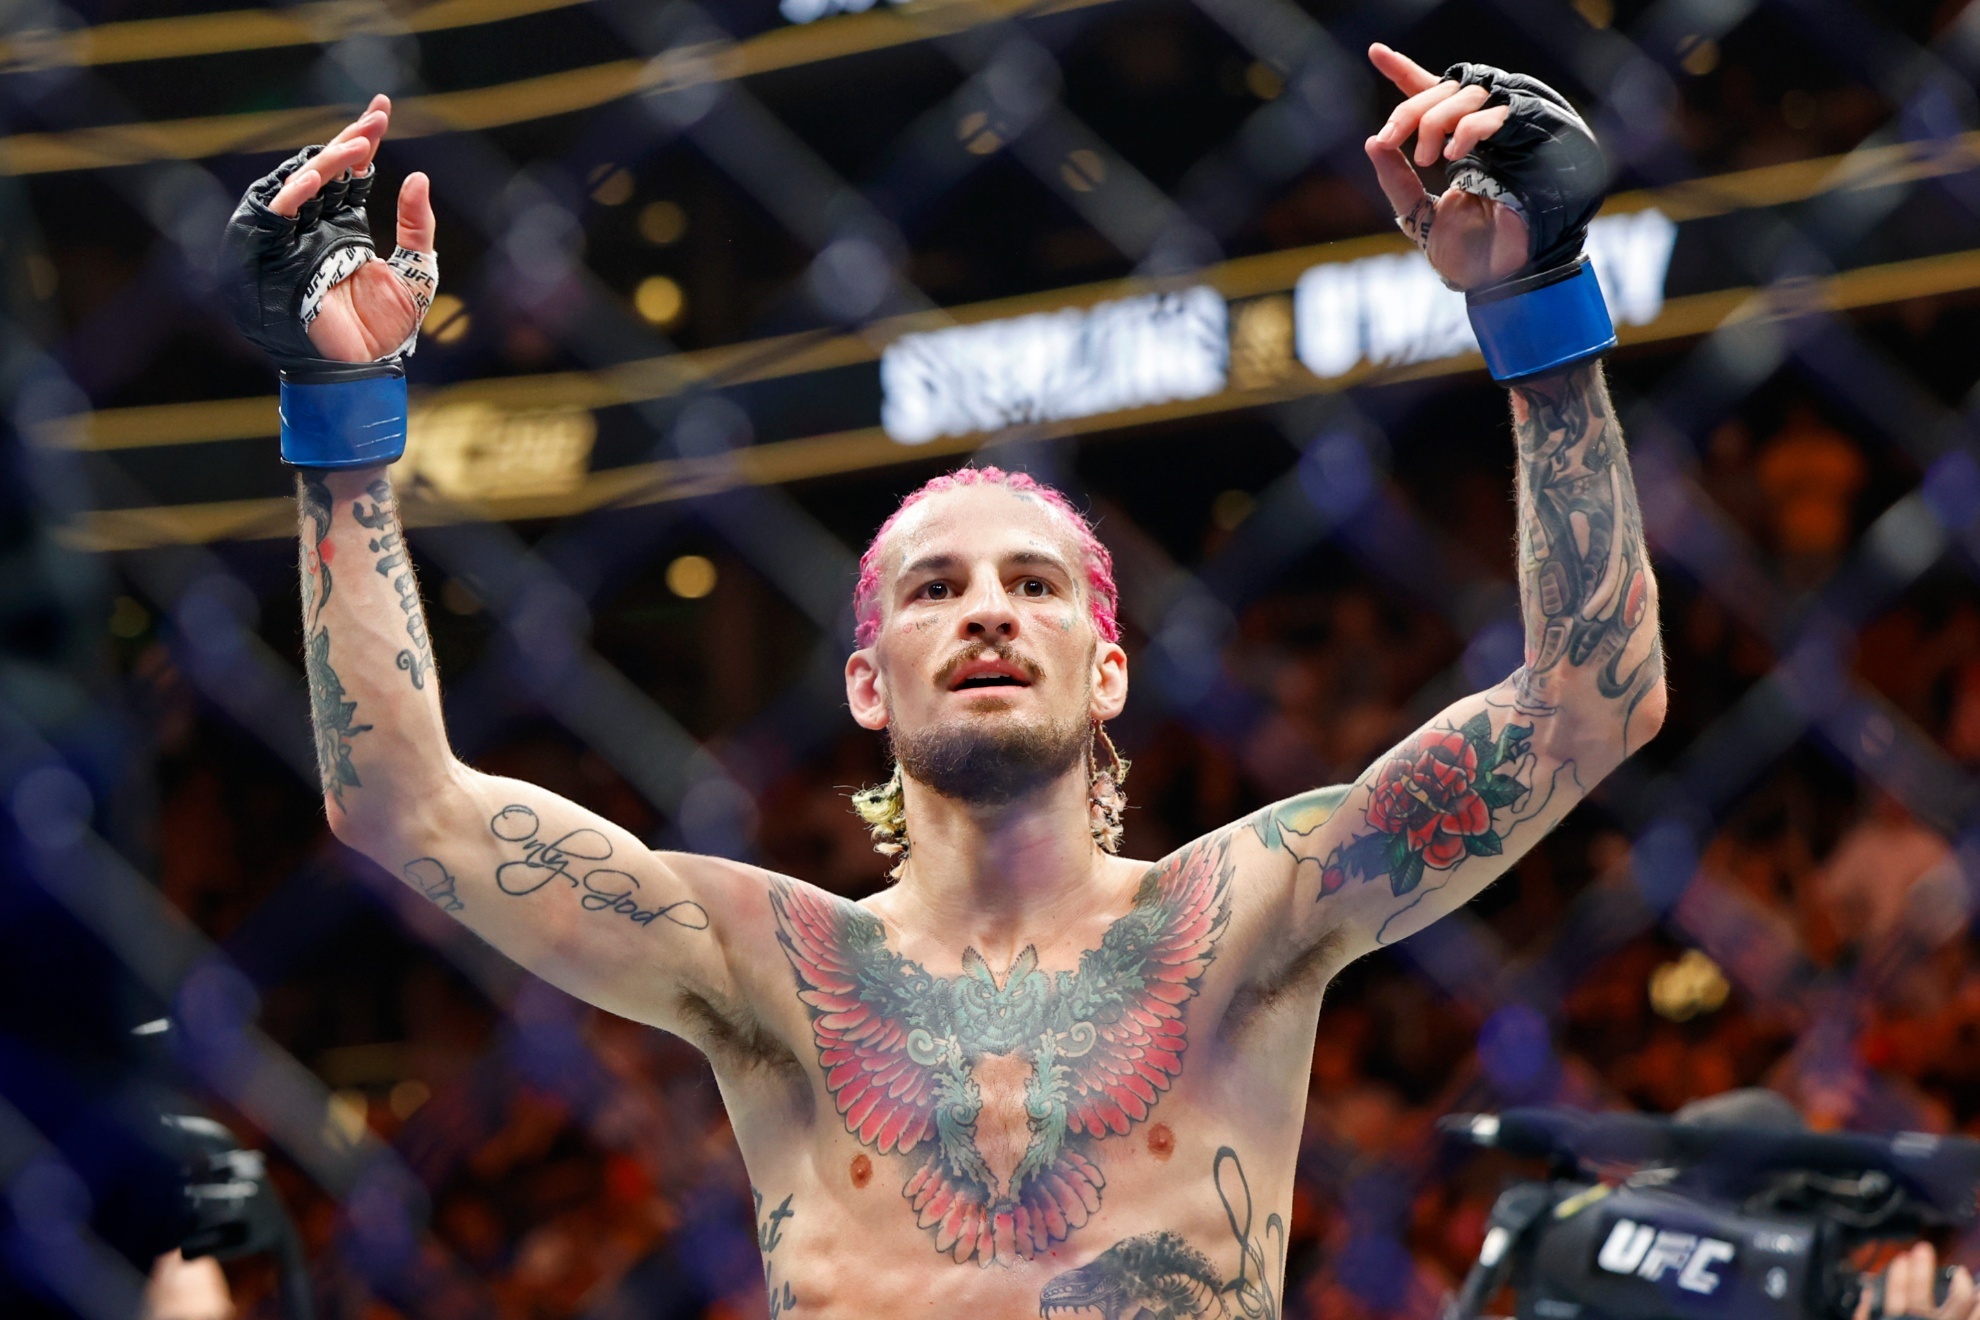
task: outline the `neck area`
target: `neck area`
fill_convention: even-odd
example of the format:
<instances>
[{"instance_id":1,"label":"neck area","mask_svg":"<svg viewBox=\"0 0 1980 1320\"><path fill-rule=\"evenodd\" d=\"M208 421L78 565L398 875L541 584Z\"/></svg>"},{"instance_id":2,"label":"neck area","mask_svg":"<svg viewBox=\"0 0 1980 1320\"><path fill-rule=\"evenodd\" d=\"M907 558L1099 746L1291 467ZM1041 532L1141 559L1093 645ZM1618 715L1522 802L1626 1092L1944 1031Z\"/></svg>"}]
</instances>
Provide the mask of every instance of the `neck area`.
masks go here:
<instances>
[{"instance_id":1,"label":"neck area","mask_svg":"<svg viewBox=\"0 0 1980 1320\"><path fill-rule=\"evenodd\" d=\"M993 966L1001 966L1043 932L1113 896L1105 891L1112 882L1111 858L1093 842L1090 825L1090 771L1083 757L1070 771L1023 797L993 808L967 804L945 797L911 777L904 777L905 807L911 850L906 866L886 905L918 926L924 923L978 949Z\"/></svg>"}]
</instances>

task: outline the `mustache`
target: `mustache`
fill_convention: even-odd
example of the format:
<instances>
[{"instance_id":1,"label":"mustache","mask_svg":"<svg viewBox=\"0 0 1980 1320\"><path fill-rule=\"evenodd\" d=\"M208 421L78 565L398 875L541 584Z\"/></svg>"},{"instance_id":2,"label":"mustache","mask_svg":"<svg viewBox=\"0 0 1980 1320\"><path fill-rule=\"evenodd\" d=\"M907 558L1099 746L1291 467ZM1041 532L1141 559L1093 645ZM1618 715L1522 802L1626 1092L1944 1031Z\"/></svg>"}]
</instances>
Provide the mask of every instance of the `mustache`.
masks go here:
<instances>
[{"instance_id":1,"label":"mustache","mask_svg":"<svg viewBox=\"0 0 1980 1320\"><path fill-rule=\"evenodd\" d=\"M964 666L990 656L1019 669L1029 681L1036 682L1043 677L1043 669L1036 663L1004 643L974 643L946 661L935 677L938 686L947 687Z\"/></svg>"}]
</instances>

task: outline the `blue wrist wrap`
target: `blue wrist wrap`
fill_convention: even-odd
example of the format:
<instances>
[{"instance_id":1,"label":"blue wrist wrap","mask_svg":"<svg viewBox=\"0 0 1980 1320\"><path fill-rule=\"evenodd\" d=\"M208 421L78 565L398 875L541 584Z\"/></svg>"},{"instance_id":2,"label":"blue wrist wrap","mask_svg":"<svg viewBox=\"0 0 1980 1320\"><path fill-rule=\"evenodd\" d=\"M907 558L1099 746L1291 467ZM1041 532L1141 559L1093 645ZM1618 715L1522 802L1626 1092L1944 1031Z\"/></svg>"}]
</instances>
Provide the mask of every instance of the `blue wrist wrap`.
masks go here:
<instances>
[{"instance_id":1,"label":"blue wrist wrap","mask_svg":"<svg viewBox=\"0 0 1980 1320\"><path fill-rule=\"evenodd\" d=\"M1617 338L1594 271L1584 255L1573 264L1466 294L1470 320L1491 375L1497 381L1510 381L1553 370L1606 351L1616 345Z\"/></svg>"},{"instance_id":2,"label":"blue wrist wrap","mask_svg":"<svg viewBox=\"0 0 1980 1320\"><path fill-rule=\"evenodd\" d=\"M354 379L303 383L283 378L280 388L281 446L283 460L296 467L330 469L367 467L396 461L405 450L408 397L403 371Z\"/></svg>"}]
</instances>

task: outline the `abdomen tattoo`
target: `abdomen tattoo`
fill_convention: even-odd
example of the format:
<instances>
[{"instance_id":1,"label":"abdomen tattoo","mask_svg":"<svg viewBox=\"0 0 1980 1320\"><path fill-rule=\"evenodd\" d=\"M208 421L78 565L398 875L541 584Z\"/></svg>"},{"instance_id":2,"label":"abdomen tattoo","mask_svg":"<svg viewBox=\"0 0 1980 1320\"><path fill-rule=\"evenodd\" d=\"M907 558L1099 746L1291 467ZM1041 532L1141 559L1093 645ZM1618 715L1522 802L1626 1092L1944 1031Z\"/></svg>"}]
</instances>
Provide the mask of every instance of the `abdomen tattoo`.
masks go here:
<instances>
[{"instance_id":1,"label":"abdomen tattoo","mask_svg":"<svg viewBox=\"0 0 1980 1320\"><path fill-rule=\"evenodd\" d=\"M960 977L939 978L888 948L880 921L851 903L779 880L770 892L780 938L811 1016L820 1066L848 1132L875 1153L915 1159L902 1192L937 1250L960 1262L1033 1257L1068 1237L1098 1210L1105 1184L1098 1144L1141 1123L1180 1073L1187 1046L1186 1004L1195 994L1229 920L1229 836L1198 844L1149 872L1130 912L1115 921L1074 971L1043 971L1035 947L1026 947L999 980L974 947L964 950Z\"/></svg>"}]
</instances>

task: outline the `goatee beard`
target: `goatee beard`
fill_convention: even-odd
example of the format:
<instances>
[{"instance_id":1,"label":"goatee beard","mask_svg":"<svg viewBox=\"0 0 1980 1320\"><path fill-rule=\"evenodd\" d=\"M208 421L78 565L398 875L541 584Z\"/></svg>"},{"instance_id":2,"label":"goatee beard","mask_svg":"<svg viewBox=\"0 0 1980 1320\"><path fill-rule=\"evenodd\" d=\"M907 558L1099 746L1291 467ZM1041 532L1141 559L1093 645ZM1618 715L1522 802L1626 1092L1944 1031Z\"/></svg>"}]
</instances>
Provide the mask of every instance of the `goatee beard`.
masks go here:
<instances>
[{"instance_id":1,"label":"goatee beard","mask_svg":"<svg viewBox=\"0 0 1980 1320\"><path fill-rule=\"evenodd\" d=\"M1087 720L1073 719L1066 722L1013 728L977 727L968 724L939 726L889 738L893 753L905 773L944 797L970 806L995 807L1008 804L1066 774L1086 755L1090 735Z\"/></svg>"}]
</instances>

